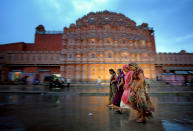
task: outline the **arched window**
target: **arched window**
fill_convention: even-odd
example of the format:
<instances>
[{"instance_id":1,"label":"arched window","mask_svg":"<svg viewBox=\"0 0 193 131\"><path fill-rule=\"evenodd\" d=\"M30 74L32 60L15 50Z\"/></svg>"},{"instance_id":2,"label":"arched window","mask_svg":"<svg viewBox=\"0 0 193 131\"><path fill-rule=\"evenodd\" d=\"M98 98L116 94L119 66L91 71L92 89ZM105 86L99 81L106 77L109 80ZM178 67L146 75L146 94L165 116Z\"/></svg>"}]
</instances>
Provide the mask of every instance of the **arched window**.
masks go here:
<instances>
[{"instance_id":1,"label":"arched window","mask_svg":"<svg viewBox=\"0 0 193 131\"><path fill-rule=\"evenodd\" d=\"M96 57L95 54L91 54L91 58L95 58Z\"/></svg>"},{"instance_id":2,"label":"arched window","mask_svg":"<svg viewBox=\"0 0 193 131\"><path fill-rule=\"evenodd\" d=\"M60 56L56 56L56 59L57 61L60 60Z\"/></svg>"},{"instance_id":3,"label":"arched window","mask_svg":"<svg viewBox=\"0 0 193 131\"><path fill-rule=\"evenodd\" d=\"M18 60L18 56L16 54L15 56L15 60Z\"/></svg>"},{"instance_id":4,"label":"arched window","mask_svg":"<svg viewBox=\"0 0 193 131\"><path fill-rule=\"evenodd\" d=\"M38 60L41 60L41 55L39 55Z\"/></svg>"},{"instance_id":5,"label":"arched window","mask_svg":"<svg viewBox=\"0 0 193 131\"><path fill-rule=\"evenodd\" d=\"M68 54L68 58L72 59L70 58L72 58L72 54Z\"/></svg>"},{"instance_id":6,"label":"arched window","mask_svg":"<svg viewBox=\"0 0 193 131\"><path fill-rule=\"evenodd\" d=\"M53 60L53 56L51 54L50 60Z\"/></svg>"},{"instance_id":7,"label":"arched window","mask_svg":"<svg viewBox=\"0 0 193 131\"><path fill-rule=\"evenodd\" d=\"M27 55L26 58L26 60L30 61L30 55Z\"/></svg>"},{"instance_id":8,"label":"arched window","mask_svg":"<svg viewBox=\"0 0 193 131\"><path fill-rule=\"evenodd\" d=\"M44 57L44 60L47 60L47 53Z\"/></svg>"},{"instance_id":9,"label":"arched window","mask_svg":"<svg viewBox=\"0 0 193 131\"><path fill-rule=\"evenodd\" d=\"M112 58L112 53L109 52L108 54L108 58Z\"/></svg>"},{"instance_id":10,"label":"arched window","mask_svg":"<svg viewBox=\"0 0 193 131\"><path fill-rule=\"evenodd\" d=\"M23 55L21 55L20 58L20 60L23 60Z\"/></svg>"},{"instance_id":11,"label":"arched window","mask_svg":"<svg viewBox=\"0 0 193 131\"><path fill-rule=\"evenodd\" d=\"M107 39L107 43L110 44L111 43L109 39Z\"/></svg>"},{"instance_id":12,"label":"arched window","mask_svg":"<svg viewBox=\"0 0 193 131\"><path fill-rule=\"evenodd\" d=\"M36 60L36 56L34 54L32 57L33 62L34 61Z\"/></svg>"},{"instance_id":13,"label":"arched window","mask_svg":"<svg viewBox=\"0 0 193 131\"><path fill-rule=\"evenodd\" d=\"M95 39L91 39L91 44L95 44Z\"/></svg>"},{"instance_id":14,"label":"arched window","mask_svg":"<svg viewBox=\"0 0 193 131\"><path fill-rule=\"evenodd\" d=\"M11 60L12 58L12 56L10 54L8 57L8 60Z\"/></svg>"},{"instance_id":15,"label":"arched window","mask_svg":"<svg viewBox=\"0 0 193 131\"><path fill-rule=\"evenodd\" d=\"M123 39L122 44L126 44L126 40L124 40Z\"/></svg>"}]
</instances>

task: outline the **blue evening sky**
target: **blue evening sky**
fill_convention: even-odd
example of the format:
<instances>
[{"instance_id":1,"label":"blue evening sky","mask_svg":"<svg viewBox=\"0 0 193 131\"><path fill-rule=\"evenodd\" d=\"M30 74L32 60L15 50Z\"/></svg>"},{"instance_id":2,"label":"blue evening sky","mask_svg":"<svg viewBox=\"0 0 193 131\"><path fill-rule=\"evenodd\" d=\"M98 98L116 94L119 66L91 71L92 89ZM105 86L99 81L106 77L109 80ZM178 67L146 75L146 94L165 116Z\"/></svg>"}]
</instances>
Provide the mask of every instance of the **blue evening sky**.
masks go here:
<instances>
[{"instance_id":1,"label":"blue evening sky","mask_svg":"<svg viewBox=\"0 0 193 131\"><path fill-rule=\"evenodd\" d=\"M94 12L99 11L107 10L115 12L122 13L137 23L137 26L143 22L147 22L149 26L154 28L155 32L156 48L158 52L178 52L183 49L189 52L193 52L193 0L0 0L0 44L19 42L33 43L34 39L35 27L42 23L45 26L46 30L51 30L62 31L64 26L68 27L71 23L75 23L76 20L81 17L92 11Z\"/></svg>"}]
</instances>

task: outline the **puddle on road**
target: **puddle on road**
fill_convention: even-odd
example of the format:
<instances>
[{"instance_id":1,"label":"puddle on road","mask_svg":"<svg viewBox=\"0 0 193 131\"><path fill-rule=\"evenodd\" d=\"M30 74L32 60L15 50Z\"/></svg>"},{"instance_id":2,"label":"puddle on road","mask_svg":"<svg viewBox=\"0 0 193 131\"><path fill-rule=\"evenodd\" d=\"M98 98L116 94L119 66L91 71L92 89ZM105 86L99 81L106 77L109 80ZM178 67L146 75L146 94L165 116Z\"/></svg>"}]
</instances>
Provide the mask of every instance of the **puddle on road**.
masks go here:
<instances>
[{"instance_id":1,"label":"puddle on road","mask_svg":"<svg viewBox=\"0 0 193 131\"><path fill-rule=\"evenodd\" d=\"M166 120L162 120L162 124L164 129L166 130L164 131L193 131L193 126L188 125L184 125L170 122Z\"/></svg>"}]
</instances>

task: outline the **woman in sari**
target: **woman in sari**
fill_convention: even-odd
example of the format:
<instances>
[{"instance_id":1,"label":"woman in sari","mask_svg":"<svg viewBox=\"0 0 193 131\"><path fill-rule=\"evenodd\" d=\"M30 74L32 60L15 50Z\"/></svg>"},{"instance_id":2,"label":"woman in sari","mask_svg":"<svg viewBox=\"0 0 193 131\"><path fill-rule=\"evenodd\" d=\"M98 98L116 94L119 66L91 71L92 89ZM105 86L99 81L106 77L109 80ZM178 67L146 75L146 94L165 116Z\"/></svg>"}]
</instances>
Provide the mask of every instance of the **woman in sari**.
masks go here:
<instances>
[{"instance_id":1,"label":"woman in sari","mask_svg":"<svg viewBox=\"0 0 193 131\"><path fill-rule=\"evenodd\" d=\"M113 106L113 99L115 95L117 87L116 88L117 77L115 71L113 69L109 69L109 73L111 74L110 83L109 96L109 104L106 106Z\"/></svg>"},{"instance_id":2,"label":"woman in sari","mask_svg":"<svg viewBox=\"0 0 193 131\"><path fill-rule=\"evenodd\" d=\"M118 69L117 72L118 75L117 80L117 88L115 96L113 100L113 108L116 107L120 107L120 103L122 95L124 91L123 87L124 85L124 71L123 73L122 69Z\"/></svg>"},{"instance_id":3,"label":"woman in sari","mask_svg":"<svg viewBox=\"0 0 193 131\"><path fill-rule=\"evenodd\" d=\"M144 75L143 71L138 64L134 63L130 63L132 64L129 64L130 69L134 71L132 76L133 80L131 86L131 88L129 100L131 104L131 107L135 110L136 110L138 114L136 118L136 122L144 122L146 121L146 117L151 117L152 115L152 111L154 111L154 107L153 109L150 99L146 90L146 85L144 79Z\"/></svg>"},{"instance_id":4,"label":"woman in sari","mask_svg":"<svg viewBox=\"0 0 193 131\"><path fill-rule=\"evenodd\" d=\"M123 65L123 68L122 66L124 73L125 71L124 80L124 91L121 98L120 107L115 106L112 108L117 108L119 109L118 112L122 113L123 109L129 109L130 104L129 100L130 90L130 86L132 79L132 74L133 72L129 69L128 65Z\"/></svg>"},{"instance_id":5,"label":"woman in sari","mask_svg":"<svg viewBox=\"0 0 193 131\"><path fill-rule=\"evenodd\" d=\"M124 91L122 96L120 105L121 109L121 111L120 109L121 113L124 108L129 109L130 104L129 100L130 92L130 88L131 90L130 86L132 79L132 74L133 72L129 69L128 65L123 65L123 67L122 67L124 72L125 72L124 82L125 81L124 87Z\"/></svg>"}]
</instances>

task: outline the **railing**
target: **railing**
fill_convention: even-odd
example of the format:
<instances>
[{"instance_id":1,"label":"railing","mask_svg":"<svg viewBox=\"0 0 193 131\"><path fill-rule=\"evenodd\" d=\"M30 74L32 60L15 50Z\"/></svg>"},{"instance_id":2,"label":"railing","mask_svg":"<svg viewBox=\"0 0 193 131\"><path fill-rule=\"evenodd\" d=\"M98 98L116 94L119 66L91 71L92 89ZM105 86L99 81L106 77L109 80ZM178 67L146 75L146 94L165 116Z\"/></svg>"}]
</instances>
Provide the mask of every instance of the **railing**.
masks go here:
<instances>
[{"instance_id":1,"label":"railing","mask_svg":"<svg viewBox=\"0 0 193 131\"><path fill-rule=\"evenodd\" d=\"M37 34L63 34L63 31L36 31Z\"/></svg>"}]
</instances>

